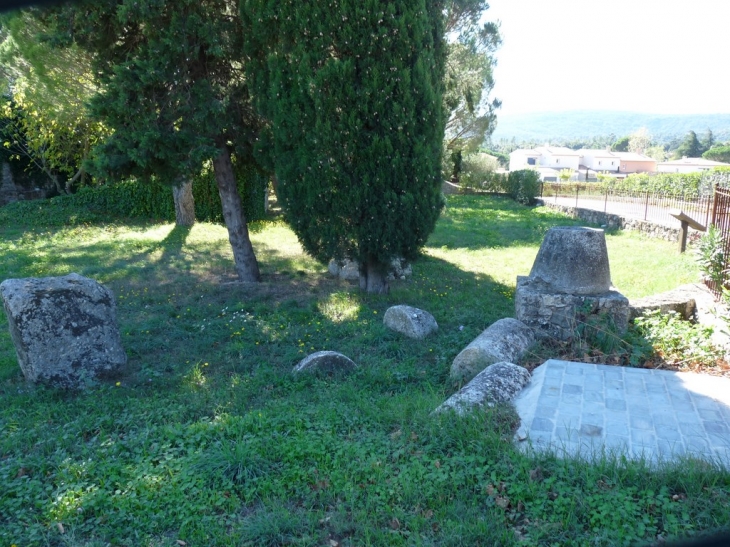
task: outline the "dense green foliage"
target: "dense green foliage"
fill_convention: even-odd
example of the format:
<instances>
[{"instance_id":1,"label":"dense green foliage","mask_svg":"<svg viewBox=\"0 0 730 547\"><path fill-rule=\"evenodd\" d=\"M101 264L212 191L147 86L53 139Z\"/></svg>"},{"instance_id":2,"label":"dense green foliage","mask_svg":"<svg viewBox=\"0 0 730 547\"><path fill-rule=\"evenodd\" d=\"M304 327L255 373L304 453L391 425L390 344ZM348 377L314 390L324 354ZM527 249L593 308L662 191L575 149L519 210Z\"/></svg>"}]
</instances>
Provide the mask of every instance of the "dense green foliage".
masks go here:
<instances>
[{"instance_id":1,"label":"dense green foliage","mask_svg":"<svg viewBox=\"0 0 730 547\"><path fill-rule=\"evenodd\" d=\"M625 136L615 141L611 147L611 151L622 152L627 152L628 150L630 138L629 136Z\"/></svg>"},{"instance_id":2,"label":"dense green foliage","mask_svg":"<svg viewBox=\"0 0 730 547\"><path fill-rule=\"evenodd\" d=\"M690 130L678 148L675 150L673 155L675 159L680 159L684 157L693 158L697 158L701 156L704 151L702 146L695 132Z\"/></svg>"},{"instance_id":3,"label":"dense green foliage","mask_svg":"<svg viewBox=\"0 0 730 547\"><path fill-rule=\"evenodd\" d=\"M44 222L51 226L58 226L82 224L110 217L153 219L171 221L176 220L173 198L168 186L156 181L138 181L134 178L114 183L82 187L76 194L52 198L47 205L37 201L20 201L6 206L3 211L4 215L20 221L40 212L45 217ZM193 181L193 193L196 205L196 216L199 221L222 223L223 219L220 199L211 168L207 166ZM237 184L246 217L251 222L266 218L264 194L265 187L256 180L250 183L252 177L260 176L257 172L238 172Z\"/></svg>"},{"instance_id":4,"label":"dense green foliage","mask_svg":"<svg viewBox=\"0 0 730 547\"><path fill-rule=\"evenodd\" d=\"M173 198L168 186L156 181L145 182L129 179L121 182L82 188L73 199L94 212L110 214L123 217L139 217L166 220L175 220L175 214ZM223 217L220 198L211 168L207 165L200 174L193 178L193 194L195 202L196 218L201 221L223 223ZM264 193L267 189L265 185L267 181L258 179L261 175L256 171L238 172L237 184L245 215L249 222L260 220L265 217L265 204Z\"/></svg>"},{"instance_id":5,"label":"dense green foliage","mask_svg":"<svg viewBox=\"0 0 730 547\"><path fill-rule=\"evenodd\" d=\"M646 192L675 195L684 195L688 197L697 196L703 179L703 173L658 173L649 175L644 173L630 174L624 179L610 182L610 188L618 191L641 192Z\"/></svg>"},{"instance_id":6,"label":"dense green foliage","mask_svg":"<svg viewBox=\"0 0 730 547\"><path fill-rule=\"evenodd\" d=\"M493 188L501 176L494 172L498 167L497 159L487 154L483 153L477 152L465 156L461 162L460 170L459 185L463 188L467 188L482 189L490 191L503 191L494 189Z\"/></svg>"},{"instance_id":7,"label":"dense green foliage","mask_svg":"<svg viewBox=\"0 0 730 547\"><path fill-rule=\"evenodd\" d=\"M702 157L709 160L721 162L726 163L730 163L730 145L720 145L712 148L703 153Z\"/></svg>"},{"instance_id":8,"label":"dense green foliage","mask_svg":"<svg viewBox=\"0 0 730 547\"><path fill-rule=\"evenodd\" d=\"M718 289L725 285L727 277L727 257L725 251L725 242L721 231L715 224L710 224L706 232L702 234L695 250L696 257L702 277L703 281L713 282Z\"/></svg>"},{"instance_id":9,"label":"dense green foliage","mask_svg":"<svg viewBox=\"0 0 730 547\"><path fill-rule=\"evenodd\" d=\"M246 50L251 59L248 64L257 104L270 123L269 134L260 145L276 168L277 192L286 218L307 251L323 263L332 258L354 258L371 272L381 271L395 256L414 257L433 229L442 207L440 165L443 130L442 94L445 53L441 2L399 1L383 4L374 0L342 0L327 4L254 0L242 2L241 14L246 22Z\"/></svg>"},{"instance_id":10,"label":"dense green foliage","mask_svg":"<svg viewBox=\"0 0 730 547\"><path fill-rule=\"evenodd\" d=\"M683 320L676 312L661 313L658 309L634 320L636 332L649 342L654 350L658 353L662 361L682 363L687 370L697 367L715 366L723 357L724 352L712 342L711 337L713 328Z\"/></svg>"},{"instance_id":11,"label":"dense green foliage","mask_svg":"<svg viewBox=\"0 0 730 547\"><path fill-rule=\"evenodd\" d=\"M236 187L231 155L234 151L237 162L263 171L253 158L252 149L260 123L251 105L248 87L243 76L242 31L234 2L227 0L186 0L175 2L159 2L155 0L124 0L114 6L103 0L87 0L79 4L70 4L50 10L42 17L50 29L49 38L64 46L76 44L91 55L95 74L103 90L90 99L91 112L114 132L93 150L91 168L97 177L112 180L129 176L180 186L201 170L206 161L212 161L238 277L244 281L259 281L260 275ZM250 182L266 183L264 177L251 177Z\"/></svg>"},{"instance_id":12,"label":"dense green foliage","mask_svg":"<svg viewBox=\"0 0 730 547\"><path fill-rule=\"evenodd\" d=\"M83 164L91 148L107 134L106 129L89 115L87 104L89 98L97 91L92 74L90 56L76 47L56 48L39 38L49 31L38 17L41 12L32 9L0 15L0 86L4 96L0 103L0 143L13 159L48 179L59 193L69 192L85 182Z\"/></svg>"},{"instance_id":13,"label":"dense green foliage","mask_svg":"<svg viewBox=\"0 0 730 547\"><path fill-rule=\"evenodd\" d=\"M203 163L219 154L220 140L232 139L244 149L246 137L250 138L252 115L239 67L241 34L238 18L229 16L231 5L224 0L187 0L171 4L149 0L120 2L114 9L104 0L87 1L49 10L41 17L51 29L50 38L62 45L72 45L90 53L95 71L104 92L96 94L91 99L92 114L113 130L113 135L94 150L93 169L98 176L114 179L129 175L147 178L154 175L164 184L171 184L201 170Z\"/></svg>"},{"instance_id":14,"label":"dense green foliage","mask_svg":"<svg viewBox=\"0 0 730 547\"><path fill-rule=\"evenodd\" d=\"M2 309L0 315L0 540L3 545L99 546L104 545L179 547L183 541L189 546L362 545L621 545L651 543L659 534L669 541L724 527L730 518L730 477L726 470L688 458L660 468L608 454L591 463L520 452L511 442L515 416L502 407L468 418L431 416L431 411L459 388L448 380L448 368L455 355L488 325L512 313L515 275L527 273L547 228L578 222L544 208L525 208L508 199L477 196L452 196L410 279L393 283L391 296L368 295L332 278L300 248L291 229L274 222L252 236L260 254L266 286L220 283L231 276L225 229L201 222L191 228L149 223L126 225L108 217L90 226L47 227L48 207L71 203L65 199L31 203L39 212L18 223L0 208L0 278L69 274L72 270L99 280L115 292L120 329L130 362L125 376L74 395L26 384L20 373ZM673 252L674 244L621 234L607 234L614 281L631 297L666 289L693 273L691 261ZM383 311L401 301L429 310L437 317L440 330L424 342L405 338L383 327ZM305 355L321 348L342 351L361 365L352 376L293 376L290 369Z\"/></svg>"},{"instance_id":15,"label":"dense green foliage","mask_svg":"<svg viewBox=\"0 0 730 547\"><path fill-rule=\"evenodd\" d=\"M534 204L540 191L540 181L538 172L530 169L524 169L510 172L507 178L507 184L506 191L511 198L518 202L526 205L530 205Z\"/></svg>"}]
</instances>

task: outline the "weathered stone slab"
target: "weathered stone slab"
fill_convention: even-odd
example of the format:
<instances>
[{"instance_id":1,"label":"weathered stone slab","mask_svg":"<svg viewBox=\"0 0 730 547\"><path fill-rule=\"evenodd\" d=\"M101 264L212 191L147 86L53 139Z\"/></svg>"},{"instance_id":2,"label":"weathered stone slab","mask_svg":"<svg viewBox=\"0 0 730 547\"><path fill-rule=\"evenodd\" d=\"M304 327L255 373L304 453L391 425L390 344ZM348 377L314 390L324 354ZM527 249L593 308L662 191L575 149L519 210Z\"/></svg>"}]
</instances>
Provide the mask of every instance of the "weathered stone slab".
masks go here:
<instances>
[{"instance_id":1,"label":"weathered stone slab","mask_svg":"<svg viewBox=\"0 0 730 547\"><path fill-rule=\"evenodd\" d=\"M113 376L121 372L128 360L122 345L116 318L116 308L112 292L94 280L73 274L61 277L9 279L0 284L0 292L20 366L26 379L32 382L41 382L65 388L82 388L95 379Z\"/></svg>"},{"instance_id":2,"label":"weathered stone slab","mask_svg":"<svg viewBox=\"0 0 730 547\"><path fill-rule=\"evenodd\" d=\"M325 372L329 373L340 372L349 372L355 369L357 366L350 358L340 353L332 351L320 351L307 356L294 367L293 373L310 372Z\"/></svg>"},{"instance_id":3,"label":"weathered stone slab","mask_svg":"<svg viewBox=\"0 0 730 547\"><path fill-rule=\"evenodd\" d=\"M629 300L617 291L612 289L596 295L580 295L544 292L544 286L524 276L518 276L515 297L515 309L517 318L526 325L538 330L539 334L567 341L574 335L580 315L590 315L607 314L619 333L625 332L628 327L629 315Z\"/></svg>"},{"instance_id":4,"label":"weathered stone slab","mask_svg":"<svg viewBox=\"0 0 730 547\"><path fill-rule=\"evenodd\" d=\"M455 357L451 367L450 376L453 380L469 380L488 366L502 361L511 362L518 361L535 341L535 335L532 329L521 321L511 318L507 318L496 321L484 331Z\"/></svg>"},{"instance_id":5,"label":"weathered stone slab","mask_svg":"<svg viewBox=\"0 0 730 547\"><path fill-rule=\"evenodd\" d=\"M339 261L332 259L328 265L328 270L331 275L345 280L354 281L359 280L359 265L357 261L346 259ZM386 278L389 282L395 279L404 279L412 275L412 267L405 259L395 258L391 262Z\"/></svg>"},{"instance_id":6,"label":"weathered stone slab","mask_svg":"<svg viewBox=\"0 0 730 547\"><path fill-rule=\"evenodd\" d=\"M433 412L437 413L451 410L460 415L485 406L492 406L496 403L511 401L523 388L530 380L531 374L524 368L508 362L499 362L489 366L476 376L458 392L448 399Z\"/></svg>"},{"instance_id":7,"label":"weathered stone slab","mask_svg":"<svg viewBox=\"0 0 730 547\"><path fill-rule=\"evenodd\" d=\"M426 311L406 305L398 305L388 308L385 313L383 321L387 327L411 338L422 339L438 329L437 323L434 317Z\"/></svg>"},{"instance_id":8,"label":"weathered stone slab","mask_svg":"<svg viewBox=\"0 0 730 547\"><path fill-rule=\"evenodd\" d=\"M529 277L536 284L542 284L544 292L572 294L600 294L609 291L612 286L604 230L584 227L561 226L551 228L546 234L534 263Z\"/></svg>"},{"instance_id":9,"label":"weathered stone slab","mask_svg":"<svg viewBox=\"0 0 730 547\"><path fill-rule=\"evenodd\" d=\"M693 285L682 287L670 291L630 301L630 319L632 320L650 311L658 310L663 314L673 311L686 320L694 319L696 314L697 306L694 294L697 291Z\"/></svg>"}]
</instances>

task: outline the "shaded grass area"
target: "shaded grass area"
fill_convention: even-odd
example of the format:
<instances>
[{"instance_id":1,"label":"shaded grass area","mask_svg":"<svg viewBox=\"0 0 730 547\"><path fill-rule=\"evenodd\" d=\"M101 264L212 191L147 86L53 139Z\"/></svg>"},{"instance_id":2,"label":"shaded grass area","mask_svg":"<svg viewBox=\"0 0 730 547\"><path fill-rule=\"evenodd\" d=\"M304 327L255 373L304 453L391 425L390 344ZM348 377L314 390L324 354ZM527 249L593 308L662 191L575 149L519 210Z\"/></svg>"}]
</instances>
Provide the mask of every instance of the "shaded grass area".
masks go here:
<instances>
[{"instance_id":1,"label":"shaded grass area","mask_svg":"<svg viewBox=\"0 0 730 547\"><path fill-rule=\"evenodd\" d=\"M509 407L491 409L474 417L430 416L431 411L459 387L447 380L452 358L490 323L513 314L514 275L528 273L544 232L552 225L574 222L547 210L525 208L503 199L453 196L410 280L394 282L390 296L363 295L352 285L329 278L324 267L303 254L291 230L277 222L261 224L252 235L265 281L257 285L235 283L225 228L207 223L184 229L156 223L100 223L51 229L42 225L42 217L22 221L0 214L0 278L78 273L96 278L114 290L129 368L119 383L102 384L77 394L26 385L17 365L4 314L0 315L0 544L29 545L225 545L623 545L689 535L725 526L730 516L728 473L711 465L690 460L656 470L609 455L593 464L520 453L510 441L517 419ZM622 268L652 270L662 291L684 281L685 258L671 260L670 245L619 234L608 236L612 257L624 247L639 250ZM382 326L383 311L400 302L430 310L439 322L439 333L422 342L403 338ZM304 355L323 348L344 352L361 366L352 376L291 376L291 369ZM629 289L640 295L652 280L636 275ZM653 266L653 252L667 261Z\"/></svg>"}]
</instances>

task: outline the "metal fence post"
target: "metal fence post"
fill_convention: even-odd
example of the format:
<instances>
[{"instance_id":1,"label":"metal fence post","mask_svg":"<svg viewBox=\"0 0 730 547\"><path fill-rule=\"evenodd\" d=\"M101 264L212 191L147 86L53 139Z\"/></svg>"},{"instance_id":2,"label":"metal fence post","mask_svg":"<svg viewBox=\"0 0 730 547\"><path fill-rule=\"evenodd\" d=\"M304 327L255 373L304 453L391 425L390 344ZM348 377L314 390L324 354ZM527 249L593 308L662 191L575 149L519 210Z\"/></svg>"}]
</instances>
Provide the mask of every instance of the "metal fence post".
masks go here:
<instances>
[{"instance_id":1,"label":"metal fence post","mask_svg":"<svg viewBox=\"0 0 730 547\"><path fill-rule=\"evenodd\" d=\"M576 198L575 207L577 210L578 206L578 198L579 186L580 185L576 184Z\"/></svg>"},{"instance_id":2,"label":"metal fence post","mask_svg":"<svg viewBox=\"0 0 730 547\"><path fill-rule=\"evenodd\" d=\"M644 217L644 221L648 220L647 219L648 214L649 196L649 191L646 192L645 212Z\"/></svg>"}]
</instances>

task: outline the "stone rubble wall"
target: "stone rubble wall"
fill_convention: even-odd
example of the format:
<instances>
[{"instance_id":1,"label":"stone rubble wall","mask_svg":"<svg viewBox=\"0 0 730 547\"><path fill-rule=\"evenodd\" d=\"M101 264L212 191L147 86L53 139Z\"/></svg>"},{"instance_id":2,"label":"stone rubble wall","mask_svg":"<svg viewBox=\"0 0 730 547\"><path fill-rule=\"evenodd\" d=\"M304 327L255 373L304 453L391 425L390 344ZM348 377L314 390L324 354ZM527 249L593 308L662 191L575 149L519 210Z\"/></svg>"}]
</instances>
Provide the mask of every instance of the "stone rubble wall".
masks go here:
<instances>
[{"instance_id":1,"label":"stone rubble wall","mask_svg":"<svg viewBox=\"0 0 730 547\"><path fill-rule=\"evenodd\" d=\"M636 219L629 218L614 214L594 210L551 203L543 201L542 205L580 219L592 224L604 226L608 229L621 229L638 231L650 237L661 239L668 241L677 242L681 231L679 228L674 228ZM690 229L691 232L695 231Z\"/></svg>"}]
</instances>

